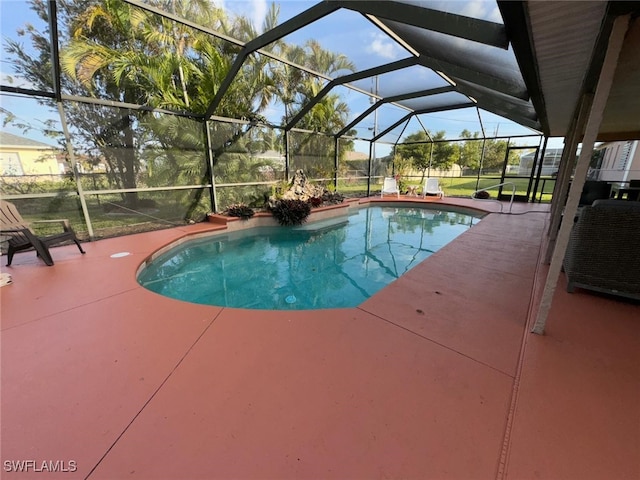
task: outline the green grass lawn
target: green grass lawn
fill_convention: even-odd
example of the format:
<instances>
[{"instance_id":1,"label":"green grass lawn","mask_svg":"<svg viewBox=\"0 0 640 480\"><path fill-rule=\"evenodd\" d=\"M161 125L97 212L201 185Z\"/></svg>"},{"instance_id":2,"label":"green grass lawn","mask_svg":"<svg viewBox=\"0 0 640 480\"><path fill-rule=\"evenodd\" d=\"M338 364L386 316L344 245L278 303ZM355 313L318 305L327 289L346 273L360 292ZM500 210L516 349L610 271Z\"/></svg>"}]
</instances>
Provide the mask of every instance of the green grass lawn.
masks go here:
<instances>
[{"instance_id":1,"label":"green grass lawn","mask_svg":"<svg viewBox=\"0 0 640 480\"><path fill-rule=\"evenodd\" d=\"M90 195L86 197L95 237L102 237L161 228L184 223L184 218L190 199L179 192L146 192L139 197L154 201L155 208L138 212L133 212L113 207L114 203L122 202L122 197L116 194ZM52 198L39 198L21 199L14 202L26 220L68 218L80 238L85 239L89 236L78 198L71 195ZM500 183L500 177L495 175L479 177L450 177L440 178L440 184L447 197L470 197L474 191ZM367 192L367 179L355 179L339 182L337 191L347 197L364 197ZM545 183L545 192L542 196L542 202L550 203L555 180L549 177ZM516 185L516 194L525 195L529 179L518 179L507 179ZM46 225L36 227L37 233L43 235L59 232L59 225ZM382 181L381 177L372 183L371 194L375 195L380 192ZM422 187L421 177L415 177L405 183L417 187L420 194ZM208 211L208 194L201 197L199 211L204 212ZM498 189L490 189L491 198L497 198ZM511 187L506 187L502 194L511 194ZM536 200L541 197L538 192Z\"/></svg>"},{"instance_id":2,"label":"green grass lawn","mask_svg":"<svg viewBox=\"0 0 640 480\"><path fill-rule=\"evenodd\" d=\"M459 197L470 197L472 193L479 189L489 188L500 183L500 176L481 176L479 180L476 176L471 177L448 177L440 178L440 184L446 196ZM366 181L354 185L340 183L337 190L347 196L360 196L366 194ZM514 179L506 179L507 182L514 182L516 189L516 195L525 195L527 190L529 180L525 178L518 178ZM545 188L542 198L542 203L547 203L551 201L553 188L556 180L549 177L545 183ZM418 192L421 192L422 184L419 178L415 178L406 182L408 185L418 187ZM372 194L379 192L382 184L381 178L378 182L373 183L371 188ZM492 198L497 198L498 188L488 190ZM503 194L511 194L511 186L505 186L503 190ZM540 193L538 192L536 199L540 198ZM543 186L541 181L539 189Z\"/></svg>"},{"instance_id":3,"label":"green grass lawn","mask_svg":"<svg viewBox=\"0 0 640 480\"><path fill-rule=\"evenodd\" d=\"M500 178L492 177L480 177L479 182L476 177L471 178L467 177L457 177L455 178L444 178L440 179L440 184L446 195L453 196L469 196L478 189L487 189L492 198L497 198L498 188L489 188L501 183ZM505 182L512 182L515 186L515 195L526 195L529 182L528 178L506 178ZM542 195L542 202L551 202L552 190L555 182L547 181L544 186L545 190ZM511 185L505 185L503 188L503 195L510 195L512 191ZM536 196L536 200L540 198L540 191ZM542 188L542 183L540 183L538 189Z\"/></svg>"}]
</instances>

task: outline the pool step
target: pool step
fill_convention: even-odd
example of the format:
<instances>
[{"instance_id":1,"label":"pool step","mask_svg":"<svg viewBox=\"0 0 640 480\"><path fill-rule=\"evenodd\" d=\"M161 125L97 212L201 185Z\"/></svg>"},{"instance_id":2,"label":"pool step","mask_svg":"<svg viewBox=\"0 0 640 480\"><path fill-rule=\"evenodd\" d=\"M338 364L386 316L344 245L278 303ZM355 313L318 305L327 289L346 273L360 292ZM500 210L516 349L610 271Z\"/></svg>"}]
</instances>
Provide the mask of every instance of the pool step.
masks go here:
<instances>
[{"instance_id":1,"label":"pool step","mask_svg":"<svg viewBox=\"0 0 640 480\"><path fill-rule=\"evenodd\" d=\"M348 223L348 216L343 216L335 217L324 220L317 221L293 227L291 228L295 231L307 232L311 233L315 233L339 227L344 225Z\"/></svg>"}]
</instances>

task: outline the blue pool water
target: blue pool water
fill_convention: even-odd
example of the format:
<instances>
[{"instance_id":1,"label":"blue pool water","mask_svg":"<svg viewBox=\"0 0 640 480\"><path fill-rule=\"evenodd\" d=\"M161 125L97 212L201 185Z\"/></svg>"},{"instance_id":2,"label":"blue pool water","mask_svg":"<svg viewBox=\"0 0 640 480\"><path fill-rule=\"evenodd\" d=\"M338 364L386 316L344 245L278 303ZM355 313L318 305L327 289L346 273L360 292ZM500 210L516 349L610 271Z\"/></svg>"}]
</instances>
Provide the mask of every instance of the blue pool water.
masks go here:
<instances>
[{"instance_id":1,"label":"blue pool water","mask_svg":"<svg viewBox=\"0 0 640 480\"><path fill-rule=\"evenodd\" d=\"M194 303L254 309L291 310L355 307L478 222L480 217L459 212L410 207L388 207L372 206L343 217L291 227L277 227L259 228L187 242L158 257L139 273L138 281L142 286L162 295Z\"/></svg>"}]
</instances>

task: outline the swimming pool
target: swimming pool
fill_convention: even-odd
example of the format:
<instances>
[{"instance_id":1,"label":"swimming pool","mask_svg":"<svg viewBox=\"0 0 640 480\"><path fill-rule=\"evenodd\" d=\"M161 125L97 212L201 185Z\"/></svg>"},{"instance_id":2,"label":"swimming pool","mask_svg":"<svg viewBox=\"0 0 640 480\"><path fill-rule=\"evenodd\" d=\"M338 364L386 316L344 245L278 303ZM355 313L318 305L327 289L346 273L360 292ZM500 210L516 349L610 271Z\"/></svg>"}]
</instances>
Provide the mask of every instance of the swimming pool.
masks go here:
<instances>
[{"instance_id":1,"label":"swimming pool","mask_svg":"<svg viewBox=\"0 0 640 480\"><path fill-rule=\"evenodd\" d=\"M138 275L138 282L146 288L162 295L194 303L251 309L294 310L355 307L478 222L480 214L415 207L370 206L361 208L352 214L295 227L262 227L189 241L164 253L145 266Z\"/></svg>"}]
</instances>

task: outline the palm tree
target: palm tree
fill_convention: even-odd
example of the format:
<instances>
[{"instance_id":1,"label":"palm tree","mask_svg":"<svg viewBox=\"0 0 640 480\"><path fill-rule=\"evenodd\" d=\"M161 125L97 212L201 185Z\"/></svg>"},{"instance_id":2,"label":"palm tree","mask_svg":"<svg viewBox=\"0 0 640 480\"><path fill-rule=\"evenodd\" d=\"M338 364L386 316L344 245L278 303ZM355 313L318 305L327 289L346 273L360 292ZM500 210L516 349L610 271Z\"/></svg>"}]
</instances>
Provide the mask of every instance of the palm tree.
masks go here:
<instances>
[{"instance_id":1,"label":"palm tree","mask_svg":"<svg viewBox=\"0 0 640 480\"><path fill-rule=\"evenodd\" d=\"M58 15L63 89L67 93L202 115L226 77L240 47L119 0L76 0L72 2L58 2ZM196 148L204 152L202 124L175 116L151 114L137 109L125 109L68 101L65 110L72 132L76 151L108 163L112 187L131 189L140 181L149 180L149 169L145 174L144 161L159 180L163 167L192 179L203 173L204 154L191 154ZM250 56L222 100L217 113L227 117L257 119L264 108L277 96L284 102L287 119L319 91L322 82L314 76L256 53ZM175 0L147 0L151 5L246 41L258 35L252 24L245 18L230 18L208 0L179 1ZM306 64L323 73L332 74L342 70L355 68L342 56L326 52L315 42L309 42L302 47L290 47L280 40L265 47L297 63ZM17 42L9 43L9 52L15 55L21 74L44 90L50 90L49 36L31 29L27 32L41 55L35 59L23 53ZM320 131L333 130L345 124L347 108L336 96L327 96L301 124ZM225 148L237 141L251 129L238 129L214 152L221 159ZM142 154L144 145L157 146L167 151L154 163ZM278 8L273 4L264 21L263 29L271 29L277 24ZM47 15L46 0L32 0L32 7L45 21ZM133 193L122 196L134 206L138 197ZM182 156L173 146L190 149Z\"/></svg>"},{"instance_id":2,"label":"palm tree","mask_svg":"<svg viewBox=\"0 0 640 480\"><path fill-rule=\"evenodd\" d=\"M128 5L119 0L107 0L102 4L93 4L76 18L72 26L73 36L67 47L62 50L62 66L67 75L95 94L126 102L197 113L204 113L230 68L232 57L224 54L224 43L204 33ZM124 174L123 188L134 188L140 162L136 157L133 123L138 127L138 136L143 128L158 128L150 141L155 141L167 150L172 146L185 144L183 137L199 138L200 152L204 151L201 126L194 122L184 122L178 117L149 118L145 113L125 114L115 128L105 129L104 146L114 147L113 138L125 137L118 155L127 157L125 167L116 169ZM252 116L255 102L259 108L267 103L262 85L269 83L264 74L263 62L249 61L221 104L221 114L231 117ZM229 23L219 9L212 13L207 2L181 2L179 9L174 1L167 6L172 12L203 24L216 21L228 29ZM179 155L184 164L183 172L203 171L204 156ZM175 172L177 156L163 156L165 161L154 164L155 172L163 165ZM135 193L126 196L129 203L135 203ZM170 128L171 123L188 129ZM244 25L240 21L238 30Z\"/></svg>"},{"instance_id":3,"label":"palm tree","mask_svg":"<svg viewBox=\"0 0 640 480\"><path fill-rule=\"evenodd\" d=\"M69 43L61 48L61 68L71 81L78 83L91 94L133 104L148 104L153 78L145 75L145 69L138 66L157 62L157 59L150 59L144 49L144 40L139 34L139 26L145 24L149 15L118 0L104 0L104 2L88 2L87 8L70 20L68 27L70 34ZM111 166L112 178L122 181L121 188L135 188L140 165L136 153L134 125L140 122L142 114L124 110L115 112L100 121L101 128L96 133L95 143ZM138 199L134 191L122 195L129 207L136 208Z\"/></svg>"},{"instance_id":4,"label":"palm tree","mask_svg":"<svg viewBox=\"0 0 640 480\"><path fill-rule=\"evenodd\" d=\"M305 73L300 69L285 63L274 61L269 64L271 78L278 87L277 96L284 106L285 113L282 123L287 124L294 114L294 107L299 91L299 87L302 83L305 77ZM279 56L288 60L296 64L303 65L306 58L306 54L304 48L297 46L292 46L285 44L273 46Z\"/></svg>"}]
</instances>

